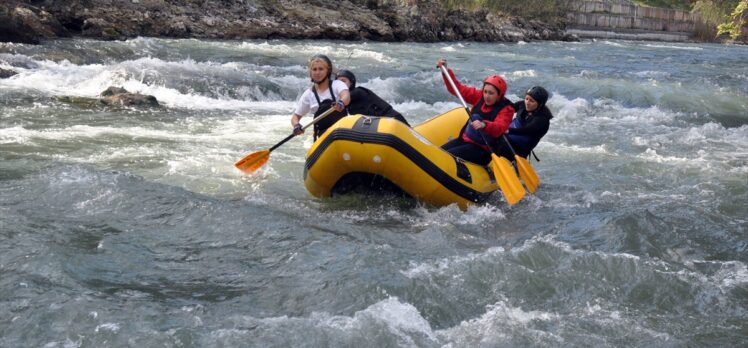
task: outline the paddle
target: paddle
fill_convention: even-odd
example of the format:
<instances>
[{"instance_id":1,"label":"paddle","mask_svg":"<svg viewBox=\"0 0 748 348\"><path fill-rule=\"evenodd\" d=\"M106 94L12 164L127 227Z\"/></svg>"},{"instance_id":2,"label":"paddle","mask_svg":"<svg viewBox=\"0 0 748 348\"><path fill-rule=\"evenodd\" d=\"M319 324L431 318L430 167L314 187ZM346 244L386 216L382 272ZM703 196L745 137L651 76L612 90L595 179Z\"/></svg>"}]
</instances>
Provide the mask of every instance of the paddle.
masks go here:
<instances>
[{"instance_id":1,"label":"paddle","mask_svg":"<svg viewBox=\"0 0 748 348\"><path fill-rule=\"evenodd\" d=\"M297 135L292 133L269 149L251 153L235 163L235 167L237 168L246 174L249 174L255 171L265 164L268 160L271 152L285 143L295 136ZM330 114L336 110L332 107L322 114L315 118L308 124L300 129L304 130L325 118Z\"/></svg>"},{"instance_id":2,"label":"paddle","mask_svg":"<svg viewBox=\"0 0 748 348\"><path fill-rule=\"evenodd\" d=\"M538 186L540 181L539 177L534 170L527 159L517 155L510 142L506 135L502 135L503 140L506 142L509 148L514 156L517 167L521 178L528 190L532 193L536 192Z\"/></svg>"},{"instance_id":3,"label":"paddle","mask_svg":"<svg viewBox=\"0 0 748 348\"><path fill-rule=\"evenodd\" d=\"M511 164L506 158L496 155L492 148L491 153L492 160L491 167L499 187L508 203L511 205L515 204L525 196L526 192L519 180L515 171ZM448 72L446 68L443 64L441 67L442 72L446 77L455 93L459 98L467 112L470 116L470 111L467 105ZM483 138L486 145L490 147L489 142L483 133L479 132Z\"/></svg>"}]
</instances>

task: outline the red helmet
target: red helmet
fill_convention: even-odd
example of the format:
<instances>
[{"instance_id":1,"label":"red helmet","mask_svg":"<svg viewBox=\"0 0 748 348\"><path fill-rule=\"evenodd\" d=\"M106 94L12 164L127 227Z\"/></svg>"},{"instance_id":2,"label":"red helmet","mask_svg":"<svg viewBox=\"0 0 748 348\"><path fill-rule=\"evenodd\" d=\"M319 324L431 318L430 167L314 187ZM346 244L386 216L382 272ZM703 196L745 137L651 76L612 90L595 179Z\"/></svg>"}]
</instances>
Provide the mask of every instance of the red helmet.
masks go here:
<instances>
[{"instance_id":1,"label":"red helmet","mask_svg":"<svg viewBox=\"0 0 748 348\"><path fill-rule=\"evenodd\" d=\"M483 80L484 84L489 84L497 88L500 96L504 96L506 92L507 88L507 85L505 81L501 76L497 75L492 75Z\"/></svg>"}]
</instances>

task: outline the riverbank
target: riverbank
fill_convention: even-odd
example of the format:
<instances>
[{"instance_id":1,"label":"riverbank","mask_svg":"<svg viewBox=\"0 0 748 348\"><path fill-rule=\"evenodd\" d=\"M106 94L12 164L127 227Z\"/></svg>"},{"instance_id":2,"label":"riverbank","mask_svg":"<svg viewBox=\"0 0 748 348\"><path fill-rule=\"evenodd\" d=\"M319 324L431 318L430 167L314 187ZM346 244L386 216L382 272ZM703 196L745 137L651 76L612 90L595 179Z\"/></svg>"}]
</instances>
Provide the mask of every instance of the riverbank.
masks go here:
<instances>
[{"instance_id":1,"label":"riverbank","mask_svg":"<svg viewBox=\"0 0 748 348\"><path fill-rule=\"evenodd\" d=\"M419 0L349 1L340 2L329 0L305 1L280 1L256 0L252 1L232 0L218 2L149 0L111 1L92 1L74 0L62 2L46 1L10 1L0 5L0 41L26 43L37 43L45 39L74 36L108 40L119 40L141 36L156 37L218 39L322 39L429 42L462 40L487 42L500 41L576 40L575 36L567 34L562 26L491 13L486 10L448 10L433 2Z\"/></svg>"}]
</instances>

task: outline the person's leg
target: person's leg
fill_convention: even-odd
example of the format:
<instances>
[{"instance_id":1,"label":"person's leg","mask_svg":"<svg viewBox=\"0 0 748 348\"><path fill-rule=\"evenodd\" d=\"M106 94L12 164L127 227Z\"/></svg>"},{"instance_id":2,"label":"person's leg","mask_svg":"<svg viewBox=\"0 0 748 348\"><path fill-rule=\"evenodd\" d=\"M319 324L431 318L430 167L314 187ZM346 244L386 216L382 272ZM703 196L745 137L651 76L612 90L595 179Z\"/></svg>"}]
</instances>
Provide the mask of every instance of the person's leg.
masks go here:
<instances>
[{"instance_id":1,"label":"person's leg","mask_svg":"<svg viewBox=\"0 0 748 348\"><path fill-rule=\"evenodd\" d=\"M501 156L506 158L511 161L514 161L514 156L511 150L504 140L502 140L496 148L497 152L497 154Z\"/></svg>"},{"instance_id":2,"label":"person's leg","mask_svg":"<svg viewBox=\"0 0 748 348\"><path fill-rule=\"evenodd\" d=\"M466 161L482 165L487 165L491 160L490 154L478 145L462 142L459 144L452 144L454 140L446 144L445 144L444 148L453 155L462 159ZM446 147L450 144L449 148Z\"/></svg>"},{"instance_id":3,"label":"person's leg","mask_svg":"<svg viewBox=\"0 0 748 348\"><path fill-rule=\"evenodd\" d=\"M452 148L465 144L465 143L461 138L457 138L449 141L440 147L443 149L449 152Z\"/></svg>"}]
</instances>

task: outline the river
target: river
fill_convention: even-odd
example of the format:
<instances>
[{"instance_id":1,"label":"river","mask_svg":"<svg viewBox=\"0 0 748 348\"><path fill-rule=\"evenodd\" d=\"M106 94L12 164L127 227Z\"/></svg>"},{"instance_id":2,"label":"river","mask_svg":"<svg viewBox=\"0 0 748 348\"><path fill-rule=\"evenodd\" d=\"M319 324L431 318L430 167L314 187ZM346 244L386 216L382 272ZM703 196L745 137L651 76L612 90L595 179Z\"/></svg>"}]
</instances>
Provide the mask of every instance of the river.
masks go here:
<instances>
[{"instance_id":1,"label":"river","mask_svg":"<svg viewBox=\"0 0 748 348\"><path fill-rule=\"evenodd\" d=\"M748 338L748 46L610 41L507 43L390 43L322 41L218 41L139 38L126 41L58 40L35 46L0 42L0 67L20 73L0 82L0 347L208 346L295 347L548 347L569 346L746 347ZM531 161L541 180L540 190L510 208L498 192L486 203L461 212L455 205L436 209L399 197L360 195L316 199L303 186L304 154L313 142L308 134L280 146L261 170L246 177L232 163L251 152L268 148L289 134L294 101L309 84L305 61L317 52L329 55L337 67L354 70L360 84L375 91L414 124L460 105L447 91L434 65L437 58L446 57L462 83L478 86L488 74L501 73L509 84L508 98L518 100L529 86L543 85L553 94L548 103L555 116L550 130L536 150L541 162ZM63 97L94 97L111 85L157 97L161 108L113 108L64 102Z\"/></svg>"}]
</instances>

